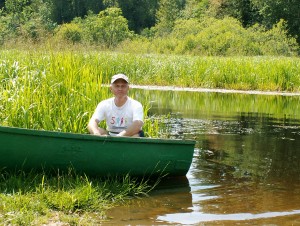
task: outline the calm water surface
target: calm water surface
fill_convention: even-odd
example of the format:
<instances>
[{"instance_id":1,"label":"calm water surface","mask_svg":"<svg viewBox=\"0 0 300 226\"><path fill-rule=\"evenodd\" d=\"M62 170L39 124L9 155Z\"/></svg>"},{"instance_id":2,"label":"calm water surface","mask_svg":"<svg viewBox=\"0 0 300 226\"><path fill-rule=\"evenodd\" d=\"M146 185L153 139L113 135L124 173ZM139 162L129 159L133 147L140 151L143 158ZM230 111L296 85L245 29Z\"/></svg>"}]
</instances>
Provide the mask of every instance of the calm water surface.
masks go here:
<instances>
[{"instance_id":1,"label":"calm water surface","mask_svg":"<svg viewBox=\"0 0 300 226\"><path fill-rule=\"evenodd\" d=\"M127 205L115 208L108 213L111 218L110 223L126 225L286 225L300 225L300 111L299 107L300 97L211 93L133 90L131 94L138 99L146 99L152 104L149 115L154 116L170 114L169 119L165 121L171 138L182 138L195 139L197 142L192 165L186 177L163 181L148 197L131 200Z\"/></svg>"}]
</instances>

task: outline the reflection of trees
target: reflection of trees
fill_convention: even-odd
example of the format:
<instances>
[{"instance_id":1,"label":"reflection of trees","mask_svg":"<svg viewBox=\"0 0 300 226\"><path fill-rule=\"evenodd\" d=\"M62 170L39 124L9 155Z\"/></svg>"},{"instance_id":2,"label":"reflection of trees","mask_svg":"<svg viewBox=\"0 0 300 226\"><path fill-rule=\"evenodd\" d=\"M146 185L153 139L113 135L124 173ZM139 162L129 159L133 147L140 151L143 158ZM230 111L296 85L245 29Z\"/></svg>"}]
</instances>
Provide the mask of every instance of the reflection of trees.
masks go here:
<instances>
[{"instance_id":1,"label":"reflection of trees","mask_svg":"<svg viewBox=\"0 0 300 226\"><path fill-rule=\"evenodd\" d=\"M201 194L201 197L208 197L205 199L200 199L192 205L200 207L202 212L206 213L223 214L224 216L228 214L239 214L241 218L244 213L260 213L273 211L278 212L294 209L294 210L299 209L300 196L299 195L300 190L299 181L295 181L292 183L280 183L280 181L276 181L276 183L263 183L253 180L249 177L238 177L233 173L236 171L236 167L230 167L226 165L207 161L200 157L193 160L201 166L201 170L197 169L193 169L190 173L194 176L192 177L201 179L201 184L206 185L200 190L192 192L195 194ZM251 220L250 225L256 224ZM259 224L257 225L264 225L265 222Z\"/></svg>"},{"instance_id":2,"label":"reflection of trees","mask_svg":"<svg viewBox=\"0 0 300 226\"><path fill-rule=\"evenodd\" d=\"M293 125L284 120L280 122L266 115L261 115L248 113L246 114L242 113L237 119L227 126L225 132L231 131L231 134L226 134L222 128L217 130L217 134L205 134L202 143L203 150L208 150L212 152L209 157L210 160L216 162L236 167L235 175L241 177L250 175L257 178L270 180L280 178L284 180L288 179L299 180L300 164L300 154L298 150L300 147L300 139L299 141L300 128L297 124Z\"/></svg>"}]
</instances>

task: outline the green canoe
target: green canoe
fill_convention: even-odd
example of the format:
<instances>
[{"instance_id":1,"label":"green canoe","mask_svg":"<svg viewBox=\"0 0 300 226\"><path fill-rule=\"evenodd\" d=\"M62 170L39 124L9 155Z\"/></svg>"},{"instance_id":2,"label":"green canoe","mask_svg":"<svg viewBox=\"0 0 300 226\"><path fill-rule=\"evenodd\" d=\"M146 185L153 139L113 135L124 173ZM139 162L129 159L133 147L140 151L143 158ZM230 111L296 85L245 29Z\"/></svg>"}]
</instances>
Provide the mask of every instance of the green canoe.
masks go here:
<instances>
[{"instance_id":1,"label":"green canoe","mask_svg":"<svg viewBox=\"0 0 300 226\"><path fill-rule=\"evenodd\" d=\"M192 160L194 151L195 141L191 140L178 140L143 138L121 137L111 137L113 136L102 137L86 134L80 134L44 131L7 127L0 126L0 170L50 170L64 170L72 168L78 172L82 172L88 175L102 176L113 175L123 175L127 174L135 176L155 176L159 175L180 176L185 176L190 167Z\"/></svg>"}]
</instances>

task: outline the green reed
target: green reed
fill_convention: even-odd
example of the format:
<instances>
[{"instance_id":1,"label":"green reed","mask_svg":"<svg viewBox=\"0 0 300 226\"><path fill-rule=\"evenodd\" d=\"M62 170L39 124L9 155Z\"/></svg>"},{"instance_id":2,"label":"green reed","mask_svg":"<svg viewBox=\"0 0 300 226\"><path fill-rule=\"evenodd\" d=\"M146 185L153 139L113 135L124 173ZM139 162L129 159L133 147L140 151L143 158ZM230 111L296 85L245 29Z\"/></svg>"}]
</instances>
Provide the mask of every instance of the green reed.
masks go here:
<instances>
[{"instance_id":1,"label":"green reed","mask_svg":"<svg viewBox=\"0 0 300 226\"><path fill-rule=\"evenodd\" d=\"M252 90L269 90L298 92L300 88L300 58L274 57L204 57L164 55L139 55L109 52L83 51L52 51L47 49L43 51L21 51L13 50L1 51L0 70L0 78L1 82L0 89L1 94L0 101L0 119L2 125L70 132L87 133L86 125L98 102L111 96L109 89L101 84L109 84L109 79L113 74L122 72L128 74L133 84L144 85L164 85L188 87L218 88ZM146 117L145 124L146 133L150 136L159 136L157 121L153 125L153 120ZM134 97L144 104L146 116L150 105L149 100L145 98Z\"/></svg>"},{"instance_id":2,"label":"green reed","mask_svg":"<svg viewBox=\"0 0 300 226\"><path fill-rule=\"evenodd\" d=\"M1 70L12 70L2 76L2 93L1 104L5 112L2 112L2 124L21 127L40 129L56 130L74 132L85 132L87 123L93 109L98 101L109 96L108 89L101 89L102 79L102 73L96 68L85 67L85 61L75 56L70 53L64 54L51 54L45 55L38 53L33 56L29 53L22 53L22 59L18 59L18 56L11 55L14 61L10 60L4 61L6 67Z\"/></svg>"}]
</instances>

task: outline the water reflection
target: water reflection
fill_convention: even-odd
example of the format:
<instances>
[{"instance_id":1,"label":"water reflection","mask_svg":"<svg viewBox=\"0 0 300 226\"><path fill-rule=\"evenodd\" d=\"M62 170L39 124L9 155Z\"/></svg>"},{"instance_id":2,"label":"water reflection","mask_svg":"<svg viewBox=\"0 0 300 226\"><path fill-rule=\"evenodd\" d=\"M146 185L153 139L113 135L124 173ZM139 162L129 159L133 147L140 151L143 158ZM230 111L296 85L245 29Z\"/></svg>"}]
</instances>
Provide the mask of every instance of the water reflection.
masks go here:
<instances>
[{"instance_id":1,"label":"water reflection","mask_svg":"<svg viewBox=\"0 0 300 226\"><path fill-rule=\"evenodd\" d=\"M109 215L113 219L107 223L109 224L126 225L148 225L159 224L160 221L157 218L157 216L162 214L179 213L187 213L192 212L192 196L190 187L188 179L185 177L181 177L177 178L168 178L164 179L155 190L151 192L149 196L131 200L126 203L128 204L113 209L109 211Z\"/></svg>"},{"instance_id":2,"label":"water reflection","mask_svg":"<svg viewBox=\"0 0 300 226\"><path fill-rule=\"evenodd\" d=\"M237 116L235 120L229 121L224 121L212 127L216 128L214 133L203 133L197 137L199 146L203 151L203 156L207 159L219 163L235 167L235 177L242 177L247 175L257 179L266 180L285 180L299 181L300 163L300 151L299 153L300 143L299 137L300 127L298 123L293 123L279 122L267 117L254 118L252 114L247 120L244 116Z\"/></svg>"},{"instance_id":3,"label":"water reflection","mask_svg":"<svg viewBox=\"0 0 300 226\"><path fill-rule=\"evenodd\" d=\"M140 100L146 104L150 103L151 105L150 114L167 114L171 113L176 114L181 114L184 118L199 119L212 119L216 117L222 117L222 119L229 117L233 114L248 113L269 115L275 119L300 119L299 115L300 105L300 98L297 96L275 96L259 95L239 94L209 93L187 92L157 91L159 90L137 90L131 90L131 95Z\"/></svg>"},{"instance_id":4,"label":"water reflection","mask_svg":"<svg viewBox=\"0 0 300 226\"><path fill-rule=\"evenodd\" d=\"M166 122L170 131L170 138L187 138L197 140L196 150L192 166L187 176L188 183L166 183L169 187L160 187L149 197L134 201L128 206L113 210L122 212L113 214L113 216L120 216L123 212L127 223L132 224L174 224L235 225L247 224L254 225L300 225L300 124L299 97L247 95L239 94L204 93L135 90L131 93L138 99L152 104L149 115L161 115L170 114L170 120Z\"/></svg>"},{"instance_id":5,"label":"water reflection","mask_svg":"<svg viewBox=\"0 0 300 226\"><path fill-rule=\"evenodd\" d=\"M188 177L192 195L192 203L191 212L177 212L166 214L162 214L157 217L157 221L161 221L185 225L197 225L204 223L203 225L264 225L268 224L275 225L298 225L300 218L300 211L299 207L300 199L299 195L300 187L299 183L290 184L276 183L269 183L262 181L258 181L254 180L250 177L242 178L238 178L233 174L234 168L201 159L194 159L193 166L189 172Z\"/></svg>"}]
</instances>

